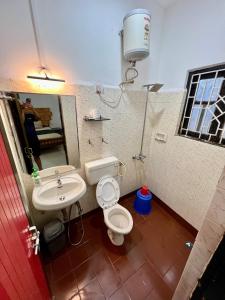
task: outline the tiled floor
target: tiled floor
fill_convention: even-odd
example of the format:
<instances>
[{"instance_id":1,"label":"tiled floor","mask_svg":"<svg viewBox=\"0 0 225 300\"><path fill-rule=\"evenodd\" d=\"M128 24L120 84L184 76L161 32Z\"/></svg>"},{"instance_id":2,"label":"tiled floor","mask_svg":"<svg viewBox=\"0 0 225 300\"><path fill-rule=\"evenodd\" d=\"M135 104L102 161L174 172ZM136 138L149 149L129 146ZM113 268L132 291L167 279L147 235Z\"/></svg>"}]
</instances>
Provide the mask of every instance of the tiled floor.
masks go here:
<instances>
[{"instance_id":1,"label":"tiled floor","mask_svg":"<svg viewBox=\"0 0 225 300\"><path fill-rule=\"evenodd\" d=\"M101 209L97 210L84 218L85 236L82 244L77 247L69 247L61 254L54 259L45 263L45 268L52 294L56 300L104 299L123 300L129 299L136 300L148 299L155 300L167 300L171 299L189 254L191 251L184 247L185 241L194 241L194 235L172 216L159 204L153 201L153 209L151 214L143 217L135 213L133 209L133 205L134 195L131 195L122 200L121 204L130 210L133 217L134 223L134 227L131 233L126 237L124 245L120 247L113 246L108 238Z\"/></svg>"}]
</instances>

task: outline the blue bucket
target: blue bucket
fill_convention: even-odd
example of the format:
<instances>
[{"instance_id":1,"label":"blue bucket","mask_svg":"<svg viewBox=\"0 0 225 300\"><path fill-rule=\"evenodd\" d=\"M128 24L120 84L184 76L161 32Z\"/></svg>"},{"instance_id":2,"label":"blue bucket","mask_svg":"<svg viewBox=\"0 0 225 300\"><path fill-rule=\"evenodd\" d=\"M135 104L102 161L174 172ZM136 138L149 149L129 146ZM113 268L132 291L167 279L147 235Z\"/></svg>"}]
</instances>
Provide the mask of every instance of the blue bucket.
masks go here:
<instances>
[{"instance_id":1,"label":"blue bucket","mask_svg":"<svg viewBox=\"0 0 225 300\"><path fill-rule=\"evenodd\" d=\"M134 202L134 208L137 213L144 215L146 215L150 213L152 208L151 201L152 203L152 193L148 192L150 193L146 195L143 195L141 192L141 190L138 190L136 194L136 198Z\"/></svg>"}]
</instances>

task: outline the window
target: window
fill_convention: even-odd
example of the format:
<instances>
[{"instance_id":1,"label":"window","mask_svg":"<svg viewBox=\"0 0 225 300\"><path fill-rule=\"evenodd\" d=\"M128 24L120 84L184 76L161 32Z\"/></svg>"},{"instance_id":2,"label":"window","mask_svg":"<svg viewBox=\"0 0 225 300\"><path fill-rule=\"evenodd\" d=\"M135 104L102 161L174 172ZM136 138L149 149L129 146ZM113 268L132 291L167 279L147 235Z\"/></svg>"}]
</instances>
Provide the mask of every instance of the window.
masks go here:
<instances>
[{"instance_id":1,"label":"window","mask_svg":"<svg viewBox=\"0 0 225 300\"><path fill-rule=\"evenodd\" d=\"M225 146L225 64L194 70L189 72L186 88L187 88L187 93L185 105L179 130L179 134L182 136L188 137L218 145Z\"/></svg>"}]
</instances>

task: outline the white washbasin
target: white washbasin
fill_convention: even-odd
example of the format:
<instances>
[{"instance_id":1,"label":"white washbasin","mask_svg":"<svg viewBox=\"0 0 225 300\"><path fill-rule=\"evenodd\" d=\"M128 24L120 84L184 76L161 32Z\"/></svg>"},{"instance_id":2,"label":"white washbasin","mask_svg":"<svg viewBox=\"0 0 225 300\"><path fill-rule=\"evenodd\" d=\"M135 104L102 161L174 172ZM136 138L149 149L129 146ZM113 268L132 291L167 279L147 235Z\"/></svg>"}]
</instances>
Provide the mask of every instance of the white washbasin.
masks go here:
<instances>
[{"instance_id":1,"label":"white washbasin","mask_svg":"<svg viewBox=\"0 0 225 300\"><path fill-rule=\"evenodd\" d=\"M32 197L32 201L35 208L39 210L46 211L59 210L67 207L79 200L86 192L86 184L79 174L75 173L64 175L63 174L60 176L62 187L58 188L57 178L47 181L43 182L39 185L35 186L33 192Z\"/></svg>"}]
</instances>

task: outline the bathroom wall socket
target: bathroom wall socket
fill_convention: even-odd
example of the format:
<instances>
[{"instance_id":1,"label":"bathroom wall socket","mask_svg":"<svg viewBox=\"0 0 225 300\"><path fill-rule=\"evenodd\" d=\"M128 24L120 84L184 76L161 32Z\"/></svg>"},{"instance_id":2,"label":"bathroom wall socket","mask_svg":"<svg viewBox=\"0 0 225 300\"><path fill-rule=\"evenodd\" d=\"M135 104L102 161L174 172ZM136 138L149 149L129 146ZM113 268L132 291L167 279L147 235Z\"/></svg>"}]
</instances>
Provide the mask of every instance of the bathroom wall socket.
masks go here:
<instances>
[{"instance_id":1,"label":"bathroom wall socket","mask_svg":"<svg viewBox=\"0 0 225 300\"><path fill-rule=\"evenodd\" d=\"M100 94L104 94L104 86L100 84L96 84L96 93L100 95Z\"/></svg>"}]
</instances>

